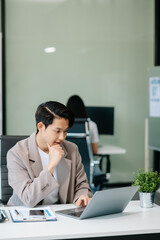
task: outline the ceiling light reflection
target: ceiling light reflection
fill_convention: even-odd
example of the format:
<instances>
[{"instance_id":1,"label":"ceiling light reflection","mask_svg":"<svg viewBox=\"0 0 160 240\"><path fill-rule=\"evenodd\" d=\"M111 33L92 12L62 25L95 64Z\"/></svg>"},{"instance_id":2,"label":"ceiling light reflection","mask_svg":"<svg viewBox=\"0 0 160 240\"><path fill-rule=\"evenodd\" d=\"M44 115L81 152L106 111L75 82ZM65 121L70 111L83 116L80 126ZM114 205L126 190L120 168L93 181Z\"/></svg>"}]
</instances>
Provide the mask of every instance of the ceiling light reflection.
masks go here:
<instances>
[{"instance_id":1,"label":"ceiling light reflection","mask_svg":"<svg viewBox=\"0 0 160 240\"><path fill-rule=\"evenodd\" d=\"M46 53L52 53L56 51L56 48L54 47L47 47L49 48L45 48L44 51Z\"/></svg>"}]
</instances>

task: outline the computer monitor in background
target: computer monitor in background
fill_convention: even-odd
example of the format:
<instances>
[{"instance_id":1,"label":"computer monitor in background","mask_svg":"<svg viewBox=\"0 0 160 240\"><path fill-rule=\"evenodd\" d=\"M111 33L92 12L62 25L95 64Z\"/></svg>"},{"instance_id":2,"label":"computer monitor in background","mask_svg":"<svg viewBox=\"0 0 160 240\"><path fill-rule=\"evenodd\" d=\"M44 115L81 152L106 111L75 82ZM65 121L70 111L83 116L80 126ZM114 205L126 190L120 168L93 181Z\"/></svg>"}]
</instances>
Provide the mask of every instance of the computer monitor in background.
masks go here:
<instances>
[{"instance_id":1,"label":"computer monitor in background","mask_svg":"<svg viewBox=\"0 0 160 240\"><path fill-rule=\"evenodd\" d=\"M109 135L113 135L114 133L114 107L105 107L91 106L87 106L86 109L87 109L88 117L96 123L98 128L99 134Z\"/></svg>"}]
</instances>

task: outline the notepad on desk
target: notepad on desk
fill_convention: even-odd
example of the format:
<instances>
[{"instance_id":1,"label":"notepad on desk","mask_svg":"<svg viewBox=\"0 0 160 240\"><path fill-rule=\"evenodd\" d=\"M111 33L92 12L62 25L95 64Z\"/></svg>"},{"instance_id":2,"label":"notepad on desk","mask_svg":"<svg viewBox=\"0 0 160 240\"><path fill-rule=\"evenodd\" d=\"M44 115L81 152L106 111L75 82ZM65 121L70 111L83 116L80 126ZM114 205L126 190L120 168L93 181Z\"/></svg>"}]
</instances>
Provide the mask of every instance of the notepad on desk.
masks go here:
<instances>
[{"instance_id":1,"label":"notepad on desk","mask_svg":"<svg viewBox=\"0 0 160 240\"><path fill-rule=\"evenodd\" d=\"M50 207L43 207L39 208L14 208L9 210L11 217L13 222L31 222L48 221L56 221L57 219L55 215L51 209Z\"/></svg>"}]
</instances>

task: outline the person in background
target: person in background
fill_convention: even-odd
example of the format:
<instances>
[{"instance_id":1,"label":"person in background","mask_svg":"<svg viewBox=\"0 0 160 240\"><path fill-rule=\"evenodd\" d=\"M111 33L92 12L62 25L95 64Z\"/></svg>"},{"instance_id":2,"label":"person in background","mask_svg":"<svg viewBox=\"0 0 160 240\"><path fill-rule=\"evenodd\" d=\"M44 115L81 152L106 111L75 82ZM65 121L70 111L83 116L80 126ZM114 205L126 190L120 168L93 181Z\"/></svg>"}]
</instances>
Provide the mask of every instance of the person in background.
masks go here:
<instances>
[{"instance_id":1,"label":"person in background","mask_svg":"<svg viewBox=\"0 0 160 240\"><path fill-rule=\"evenodd\" d=\"M7 161L9 185L13 188L13 194L7 204L13 206L21 205L25 205L29 207L33 207L39 204L43 204L48 205L58 203L74 203L78 206L86 206L89 202L92 196L92 194L83 165L81 161L81 157L77 146L73 143L65 140L68 128L72 126L74 121L73 113L65 106L59 102L49 101L50 102L43 103L38 107L35 115L37 131L33 133L30 137L18 142L15 146L8 151L7 156Z\"/></svg>"},{"instance_id":2,"label":"person in background","mask_svg":"<svg viewBox=\"0 0 160 240\"><path fill-rule=\"evenodd\" d=\"M82 99L77 95L72 95L68 100L66 105L73 113L75 118L88 118L88 116L85 105ZM91 140L91 142L93 154L96 154L98 150L98 146L99 138L98 129L96 123L91 120L90 122L89 120L89 125Z\"/></svg>"}]
</instances>

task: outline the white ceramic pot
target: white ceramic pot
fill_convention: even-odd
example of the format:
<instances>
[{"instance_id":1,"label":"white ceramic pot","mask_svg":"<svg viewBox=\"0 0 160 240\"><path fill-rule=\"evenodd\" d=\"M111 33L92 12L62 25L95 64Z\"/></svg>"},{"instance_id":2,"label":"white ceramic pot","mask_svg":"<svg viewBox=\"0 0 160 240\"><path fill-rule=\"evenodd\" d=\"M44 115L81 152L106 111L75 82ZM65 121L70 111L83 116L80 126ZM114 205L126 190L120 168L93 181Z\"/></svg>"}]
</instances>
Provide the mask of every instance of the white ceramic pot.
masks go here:
<instances>
[{"instance_id":1,"label":"white ceramic pot","mask_svg":"<svg viewBox=\"0 0 160 240\"><path fill-rule=\"evenodd\" d=\"M149 208L153 207L154 200L155 194L155 192L151 193L139 192L140 202L141 207L145 208Z\"/></svg>"}]
</instances>

